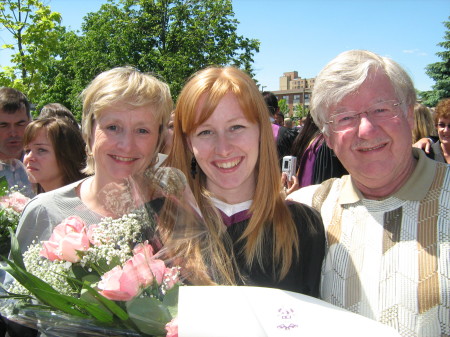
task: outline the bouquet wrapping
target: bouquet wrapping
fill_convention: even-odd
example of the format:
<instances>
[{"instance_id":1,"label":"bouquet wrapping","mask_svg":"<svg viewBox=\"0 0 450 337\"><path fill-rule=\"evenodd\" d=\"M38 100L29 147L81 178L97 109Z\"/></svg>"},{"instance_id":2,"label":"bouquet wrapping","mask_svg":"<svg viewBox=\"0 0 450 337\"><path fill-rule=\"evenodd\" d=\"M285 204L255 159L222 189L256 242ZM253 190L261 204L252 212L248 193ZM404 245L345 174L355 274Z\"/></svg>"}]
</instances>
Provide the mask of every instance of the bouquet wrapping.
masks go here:
<instances>
[{"instance_id":1,"label":"bouquet wrapping","mask_svg":"<svg viewBox=\"0 0 450 337\"><path fill-rule=\"evenodd\" d=\"M113 184L102 192L103 204L114 216L101 218L98 223L88 224L78 215L74 214L64 219L53 228L51 235L44 240L40 238L24 249L13 234L11 242L11 257L3 268L9 274L4 285L4 292L0 307L1 314L14 322L37 329L47 336L103 335L120 336L177 336L176 322L178 298L178 288L189 275L184 267L186 258L181 248L205 234L203 223L183 175L174 169L163 169L146 173L145 179L129 179L122 184ZM165 207L166 200L170 200L171 207Z\"/></svg>"}]
</instances>

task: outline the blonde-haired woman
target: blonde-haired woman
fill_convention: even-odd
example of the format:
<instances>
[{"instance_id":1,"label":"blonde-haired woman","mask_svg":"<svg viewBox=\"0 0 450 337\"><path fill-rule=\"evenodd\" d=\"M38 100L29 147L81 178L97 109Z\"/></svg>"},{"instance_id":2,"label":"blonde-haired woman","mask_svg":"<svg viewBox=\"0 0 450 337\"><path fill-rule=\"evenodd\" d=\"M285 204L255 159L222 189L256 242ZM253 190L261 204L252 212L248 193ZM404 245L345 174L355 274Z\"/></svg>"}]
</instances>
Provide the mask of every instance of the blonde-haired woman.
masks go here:
<instances>
[{"instance_id":1,"label":"blonde-haired woman","mask_svg":"<svg viewBox=\"0 0 450 337\"><path fill-rule=\"evenodd\" d=\"M157 162L158 149L163 139L163 133L173 106L169 86L153 76L129 67L119 67L104 72L98 75L82 93L83 101L82 130L87 152L87 162L83 172L89 177L46 193L40 194L27 205L21 217L17 231L17 235L22 251L34 240L45 240L49 238L54 227L67 217L77 215L88 225L95 224L105 217L118 217L124 215L115 207L122 204L111 188L123 184L125 180L131 177L139 184L145 180L144 173Z\"/></svg>"},{"instance_id":2,"label":"blonde-haired woman","mask_svg":"<svg viewBox=\"0 0 450 337\"><path fill-rule=\"evenodd\" d=\"M209 271L213 280L233 280L231 283L272 287L318 296L320 272L324 251L324 232L319 214L309 207L296 203L286 204L281 189L281 175L267 107L254 81L242 71L233 67L211 67L200 71L192 76L183 89L178 99L174 121L174 136L172 149L165 164L180 169L185 174L217 247L216 254L227 250L226 243L231 241L232 245L227 266L238 266L233 270L212 265ZM230 277L222 273L233 273ZM214 256L207 259L214 261Z\"/></svg>"},{"instance_id":3,"label":"blonde-haired woman","mask_svg":"<svg viewBox=\"0 0 450 337\"><path fill-rule=\"evenodd\" d=\"M416 103L414 107L414 127L412 131L413 143L415 143L423 138L427 138L431 136L437 136L436 131L431 111L424 105L420 103Z\"/></svg>"}]
</instances>

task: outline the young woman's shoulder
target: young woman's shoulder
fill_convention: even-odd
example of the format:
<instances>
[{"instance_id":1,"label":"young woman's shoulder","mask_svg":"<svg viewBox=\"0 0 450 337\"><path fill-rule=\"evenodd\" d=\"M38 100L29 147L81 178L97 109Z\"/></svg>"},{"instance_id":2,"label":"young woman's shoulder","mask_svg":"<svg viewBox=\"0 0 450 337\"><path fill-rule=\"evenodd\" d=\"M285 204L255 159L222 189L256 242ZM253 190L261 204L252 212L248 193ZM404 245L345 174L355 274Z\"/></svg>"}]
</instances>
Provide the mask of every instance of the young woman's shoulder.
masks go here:
<instances>
[{"instance_id":1,"label":"young woman's shoulder","mask_svg":"<svg viewBox=\"0 0 450 337\"><path fill-rule=\"evenodd\" d=\"M313 208L305 204L289 200L287 200L286 203L290 211L297 229L300 233L299 234L307 232L321 235L324 231L322 219L320 213Z\"/></svg>"}]
</instances>

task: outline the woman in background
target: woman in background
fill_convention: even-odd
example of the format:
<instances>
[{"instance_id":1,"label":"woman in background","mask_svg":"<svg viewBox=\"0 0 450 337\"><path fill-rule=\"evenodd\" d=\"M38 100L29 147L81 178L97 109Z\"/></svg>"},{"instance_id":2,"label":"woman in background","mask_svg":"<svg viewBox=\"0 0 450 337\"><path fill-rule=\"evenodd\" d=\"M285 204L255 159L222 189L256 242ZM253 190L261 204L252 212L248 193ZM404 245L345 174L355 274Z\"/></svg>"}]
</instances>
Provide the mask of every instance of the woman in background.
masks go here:
<instances>
[{"instance_id":1,"label":"woman in background","mask_svg":"<svg viewBox=\"0 0 450 337\"><path fill-rule=\"evenodd\" d=\"M414 127L412 131L413 143L415 143L423 138L427 138L431 136L437 136L436 131L432 115L429 109L424 105L420 103L416 103L414 109Z\"/></svg>"},{"instance_id":2,"label":"woman in background","mask_svg":"<svg viewBox=\"0 0 450 337\"><path fill-rule=\"evenodd\" d=\"M432 159L449 164L450 164L450 98L440 100L436 106L435 125L438 135L438 140L431 145L431 149L428 155Z\"/></svg>"},{"instance_id":3,"label":"woman in background","mask_svg":"<svg viewBox=\"0 0 450 337\"><path fill-rule=\"evenodd\" d=\"M80 129L80 127L77 121L70 110L66 107L63 105L59 103L47 103L49 104L44 105L40 112L38 119L39 118L40 119L52 117L59 118L63 119L73 124L76 128Z\"/></svg>"},{"instance_id":4,"label":"woman in background","mask_svg":"<svg viewBox=\"0 0 450 337\"><path fill-rule=\"evenodd\" d=\"M33 121L27 127L24 134L24 147L25 153L23 162L24 162L30 182L35 184L35 193L47 192L74 182L86 177L81 171L85 167L86 161L85 145L80 131L74 125L67 121L57 118L45 118Z\"/></svg>"},{"instance_id":5,"label":"woman in background","mask_svg":"<svg viewBox=\"0 0 450 337\"><path fill-rule=\"evenodd\" d=\"M193 75L183 89L178 99L174 121L174 136L172 150L165 164L180 169L186 176L212 236L216 238L217 255L227 249L227 243L232 242L232 247L229 256L231 262L227 265L210 267L211 277L219 283L223 282L279 288L318 297L320 271L324 252L324 232L320 217L313 209L297 203L286 203L281 192L281 173L266 104L254 81L242 71L233 67L210 67ZM231 271L226 267L235 265L234 275L225 275Z\"/></svg>"}]
</instances>

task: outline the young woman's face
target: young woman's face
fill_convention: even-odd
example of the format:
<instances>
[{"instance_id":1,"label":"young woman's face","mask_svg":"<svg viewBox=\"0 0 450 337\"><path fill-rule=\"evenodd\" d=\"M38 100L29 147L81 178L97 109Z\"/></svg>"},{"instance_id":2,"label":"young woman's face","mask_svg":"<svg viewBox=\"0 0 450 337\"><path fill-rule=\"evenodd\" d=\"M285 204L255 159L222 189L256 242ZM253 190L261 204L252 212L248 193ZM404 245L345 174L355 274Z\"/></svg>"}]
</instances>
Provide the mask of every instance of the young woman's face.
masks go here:
<instances>
[{"instance_id":1,"label":"young woman's face","mask_svg":"<svg viewBox=\"0 0 450 337\"><path fill-rule=\"evenodd\" d=\"M255 169L259 153L259 142L260 134L259 125L247 120L234 94L230 93L223 97L210 117L189 135L188 142L199 166L207 177L207 189L217 197L233 204L252 199L255 189Z\"/></svg>"},{"instance_id":2,"label":"young woman's face","mask_svg":"<svg viewBox=\"0 0 450 337\"><path fill-rule=\"evenodd\" d=\"M93 128L93 136L91 142L92 153L95 163L95 176L102 181L102 185L114 182L119 182L131 176L142 174L150 165L156 150L157 143L159 138L159 123L155 120L153 112L150 107L140 107L132 110L127 106L119 104L102 112L100 116L95 122Z\"/></svg>"},{"instance_id":3,"label":"young woman's face","mask_svg":"<svg viewBox=\"0 0 450 337\"><path fill-rule=\"evenodd\" d=\"M45 127L40 130L32 141L24 147L25 153L23 162L26 168L30 182L40 184L44 190L47 192L53 189L63 186L63 174L58 165L53 145L48 138L46 129Z\"/></svg>"}]
</instances>

